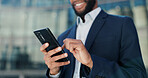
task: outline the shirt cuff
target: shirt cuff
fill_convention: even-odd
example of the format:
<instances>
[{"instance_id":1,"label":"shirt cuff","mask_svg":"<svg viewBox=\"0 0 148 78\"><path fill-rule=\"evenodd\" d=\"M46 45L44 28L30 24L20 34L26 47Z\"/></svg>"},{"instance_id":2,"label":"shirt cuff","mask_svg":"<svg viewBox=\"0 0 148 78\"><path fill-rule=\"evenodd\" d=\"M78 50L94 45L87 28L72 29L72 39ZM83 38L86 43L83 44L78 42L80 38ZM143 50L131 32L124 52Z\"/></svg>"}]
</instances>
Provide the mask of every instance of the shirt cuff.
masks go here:
<instances>
[{"instance_id":1,"label":"shirt cuff","mask_svg":"<svg viewBox=\"0 0 148 78\"><path fill-rule=\"evenodd\" d=\"M61 73L61 71L58 71L60 72L55 75L51 75L49 72L49 76L52 78L59 78L59 77Z\"/></svg>"}]
</instances>

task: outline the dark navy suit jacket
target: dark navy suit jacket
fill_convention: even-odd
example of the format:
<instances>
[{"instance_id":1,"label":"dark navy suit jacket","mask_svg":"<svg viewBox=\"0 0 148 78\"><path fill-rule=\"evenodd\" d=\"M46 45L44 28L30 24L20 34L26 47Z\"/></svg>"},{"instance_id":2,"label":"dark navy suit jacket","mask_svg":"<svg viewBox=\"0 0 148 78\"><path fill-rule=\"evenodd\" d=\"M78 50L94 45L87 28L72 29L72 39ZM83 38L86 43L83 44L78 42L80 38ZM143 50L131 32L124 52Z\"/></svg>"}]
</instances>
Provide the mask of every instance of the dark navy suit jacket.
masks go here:
<instances>
[{"instance_id":1,"label":"dark navy suit jacket","mask_svg":"<svg viewBox=\"0 0 148 78\"><path fill-rule=\"evenodd\" d=\"M106 13L102 10L96 18L92 25L87 37L85 46L91 55L93 62L93 67L90 71L89 73L84 69L88 68L84 65L82 65L81 71L83 72L83 76L85 76L88 78L146 78L146 71L143 62L140 49L137 33L135 26L131 18L123 16L120 16L110 15ZM66 51L68 53L68 57L71 62L70 64L65 66L61 67L61 73L60 78L72 78L74 73L75 63L75 59L73 55L69 51L65 49L65 53ZM59 36L58 40L61 45L63 44L63 40L66 38L70 38L75 39L76 37L76 33L77 25L74 25L74 26L70 28L62 34ZM47 72L47 77L49 77L48 75L49 69Z\"/></svg>"}]
</instances>

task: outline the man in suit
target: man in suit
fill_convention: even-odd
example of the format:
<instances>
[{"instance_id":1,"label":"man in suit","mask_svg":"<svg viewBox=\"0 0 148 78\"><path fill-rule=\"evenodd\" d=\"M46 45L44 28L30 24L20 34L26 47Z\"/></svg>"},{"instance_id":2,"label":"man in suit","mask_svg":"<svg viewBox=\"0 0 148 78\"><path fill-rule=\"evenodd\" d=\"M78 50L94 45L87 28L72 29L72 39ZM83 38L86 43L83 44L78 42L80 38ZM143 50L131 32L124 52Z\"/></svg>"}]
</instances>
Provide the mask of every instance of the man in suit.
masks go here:
<instances>
[{"instance_id":1,"label":"man in suit","mask_svg":"<svg viewBox=\"0 0 148 78\"><path fill-rule=\"evenodd\" d=\"M139 45L136 29L133 22L131 18L123 16L120 16L110 15L106 13L99 7L98 8L98 4L97 0L70 0L70 1L77 16L77 24L70 28L58 37L58 42L59 40L60 45L64 45L62 47L58 47L48 52L47 53L45 49L51 44L45 43L45 44L41 46L40 51L44 52L44 57L45 63L48 67L47 73L46 76L50 78L103 78L146 78L146 71L143 62ZM51 57L52 55L57 53L62 50L63 48L66 53L57 56ZM69 57L69 61L65 62L54 62L65 57Z\"/></svg>"}]
</instances>

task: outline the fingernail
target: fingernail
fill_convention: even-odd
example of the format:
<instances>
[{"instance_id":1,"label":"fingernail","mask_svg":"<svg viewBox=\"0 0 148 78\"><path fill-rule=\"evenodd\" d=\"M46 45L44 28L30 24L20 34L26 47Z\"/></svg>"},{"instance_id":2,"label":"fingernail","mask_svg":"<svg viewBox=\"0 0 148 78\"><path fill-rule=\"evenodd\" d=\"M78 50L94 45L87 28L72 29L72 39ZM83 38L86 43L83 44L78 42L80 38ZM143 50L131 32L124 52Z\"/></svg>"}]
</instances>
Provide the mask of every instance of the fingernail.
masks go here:
<instances>
[{"instance_id":1,"label":"fingernail","mask_svg":"<svg viewBox=\"0 0 148 78\"><path fill-rule=\"evenodd\" d=\"M61 47L59 47L58 46L57 51L60 51L61 49Z\"/></svg>"},{"instance_id":2,"label":"fingernail","mask_svg":"<svg viewBox=\"0 0 148 78\"><path fill-rule=\"evenodd\" d=\"M70 63L70 61L67 62Z\"/></svg>"},{"instance_id":3,"label":"fingernail","mask_svg":"<svg viewBox=\"0 0 148 78\"><path fill-rule=\"evenodd\" d=\"M45 43L45 46L48 46L48 43Z\"/></svg>"},{"instance_id":4,"label":"fingernail","mask_svg":"<svg viewBox=\"0 0 148 78\"><path fill-rule=\"evenodd\" d=\"M66 58L68 56L66 52L64 55Z\"/></svg>"}]
</instances>

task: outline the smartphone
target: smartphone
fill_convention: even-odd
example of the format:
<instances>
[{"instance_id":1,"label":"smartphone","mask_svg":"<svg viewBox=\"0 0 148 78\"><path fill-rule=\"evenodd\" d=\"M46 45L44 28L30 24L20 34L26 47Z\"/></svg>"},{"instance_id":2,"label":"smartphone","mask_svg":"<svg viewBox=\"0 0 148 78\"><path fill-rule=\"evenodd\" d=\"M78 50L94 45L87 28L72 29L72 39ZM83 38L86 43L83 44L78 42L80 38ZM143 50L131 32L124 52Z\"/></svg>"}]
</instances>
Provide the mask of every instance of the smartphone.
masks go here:
<instances>
[{"instance_id":1,"label":"smartphone","mask_svg":"<svg viewBox=\"0 0 148 78\"><path fill-rule=\"evenodd\" d=\"M58 47L60 47L60 45L52 33L49 28L42 28L44 29L35 30L34 33L38 39L41 43L41 44L48 43L49 43L49 46L45 49L47 52L54 49ZM58 62L63 62L68 61L68 57L55 61ZM65 54L64 50L63 50L59 52L51 56L51 57L63 54L64 52Z\"/></svg>"}]
</instances>

